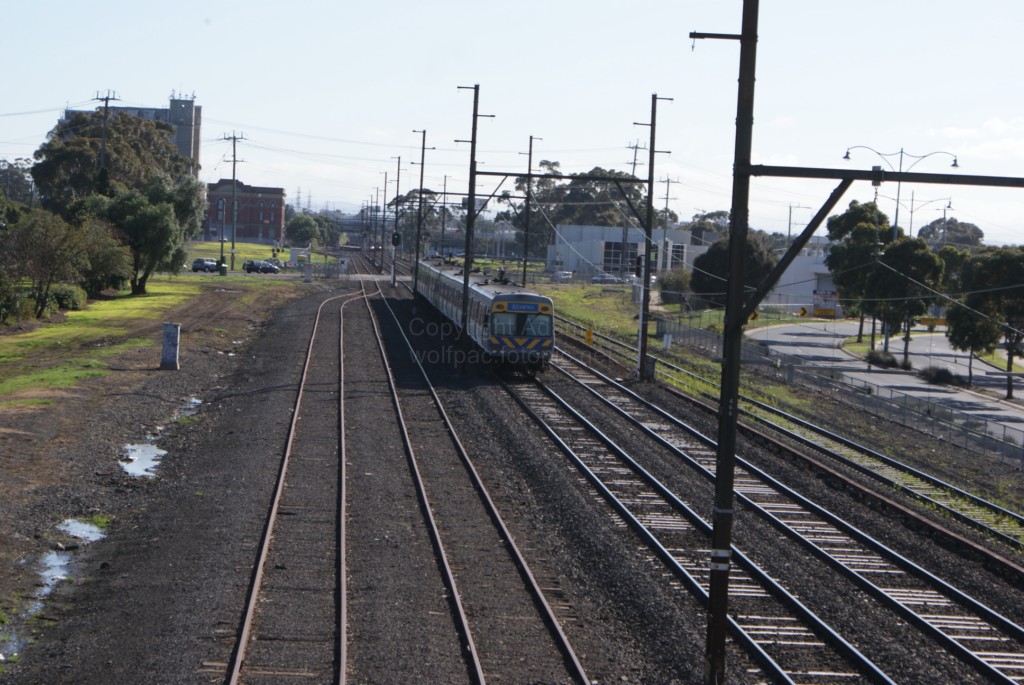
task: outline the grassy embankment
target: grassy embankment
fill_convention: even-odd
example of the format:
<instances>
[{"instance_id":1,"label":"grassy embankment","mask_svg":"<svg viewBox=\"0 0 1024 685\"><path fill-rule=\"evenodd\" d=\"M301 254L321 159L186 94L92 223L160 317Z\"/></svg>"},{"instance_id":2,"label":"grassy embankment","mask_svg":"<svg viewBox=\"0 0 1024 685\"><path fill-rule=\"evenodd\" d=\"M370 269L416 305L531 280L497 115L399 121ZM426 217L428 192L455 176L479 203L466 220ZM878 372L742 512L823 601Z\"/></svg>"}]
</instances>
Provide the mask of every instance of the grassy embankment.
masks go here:
<instances>
[{"instance_id":1,"label":"grassy embankment","mask_svg":"<svg viewBox=\"0 0 1024 685\"><path fill-rule=\"evenodd\" d=\"M217 281L195 279L161 276L149 279L147 295L132 297L126 291L111 298L91 301L85 310L68 312L64 321L45 322L28 331L0 336L0 406L50 404L53 400L17 396L26 393L73 387L85 379L108 374L109 359L125 351L159 344L160 336L136 337L137 329L167 320L168 313L202 296L204 290L224 283L223 278L231 279L232 288L243 291L233 305L241 311L251 310L258 296L262 307L283 298L271 295L273 291L297 288L296 282L245 278L238 276L219 277Z\"/></svg>"},{"instance_id":2,"label":"grassy embankment","mask_svg":"<svg viewBox=\"0 0 1024 685\"><path fill-rule=\"evenodd\" d=\"M637 344L639 307L632 302L632 287L616 285L612 286L566 284L536 285L537 291L553 298L556 313L596 332L632 345ZM711 398L718 398L721 363L675 343L670 350L663 350L661 342L653 337L654 327L653 322L649 329L649 348L654 355L663 358L684 369L687 373L672 373L669 381L687 392ZM787 385L775 382L760 373L743 371L743 394L793 412L804 403L793 395ZM660 305L652 308L652 316L659 316L695 327L721 332L723 310L682 311L680 305ZM756 320L747 323L749 328L793 321L804 322L808 320L778 312L762 312Z\"/></svg>"}]
</instances>

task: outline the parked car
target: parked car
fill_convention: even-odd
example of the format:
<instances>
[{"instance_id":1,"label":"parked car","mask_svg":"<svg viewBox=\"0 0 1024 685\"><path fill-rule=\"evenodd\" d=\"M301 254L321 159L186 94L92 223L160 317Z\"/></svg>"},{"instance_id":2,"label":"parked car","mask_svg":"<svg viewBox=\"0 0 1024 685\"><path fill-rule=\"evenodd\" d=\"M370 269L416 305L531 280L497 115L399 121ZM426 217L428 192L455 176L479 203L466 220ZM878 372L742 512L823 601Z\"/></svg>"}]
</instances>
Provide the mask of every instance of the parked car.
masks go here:
<instances>
[{"instance_id":1,"label":"parked car","mask_svg":"<svg viewBox=\"0 0 1024 685\"><path fill-rule=\"evenodd\" d=\"M557 283L567 283L571 281L573 277L573 272L569 271L557 271L552 274L551 281Z\"/></svg>"},{"instance_id":2,"label":"parked car","mask_svg":"<svg viewBox=\"0 0 1024 685\"><path fill-rule=\"evenodd\" d=\"M243 265L243 270L247 273L279 273L280 269L275 265L263 260L247 260Z\"/></svg>"},{"instance_id":3,"label":"parked car","mask_svg":"<svg viewBox=\"0 0 1024 685\"><path fill-rule=\"evenodd\" d=\"M219 268L216 260L212 258L197 258L193 260L191 268L193 272L197 272L201 271L208 272L216 272Z\"/></svg>"},{"instance_id":4,"label":"parked car","mask_svg":"<svg viewBox=\"0 0 1024 685\"><path fill-rule=\"evenodd\" d=\"M623 283L622 279L606 273L602 273L591 278L591 283L598 284L612 284Z\"/></svg>"}]
</instances>

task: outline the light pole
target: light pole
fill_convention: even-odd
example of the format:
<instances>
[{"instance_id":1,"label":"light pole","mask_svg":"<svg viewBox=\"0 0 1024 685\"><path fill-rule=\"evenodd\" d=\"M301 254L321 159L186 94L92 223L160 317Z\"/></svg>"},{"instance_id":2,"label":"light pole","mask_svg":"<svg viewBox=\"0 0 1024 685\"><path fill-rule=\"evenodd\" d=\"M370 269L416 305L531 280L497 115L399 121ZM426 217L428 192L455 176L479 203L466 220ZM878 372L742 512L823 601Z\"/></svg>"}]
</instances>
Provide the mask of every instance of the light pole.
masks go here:
<instances>
[{"instance_id":1,"label":"light pole","mask_svg":"<svg viewBox=\"0 0 1024 685\"><path fill-rule=\"evenodd\" d=\"M810 207L797 204L796 206L791 203L789 205L788 221L787 240L787 246L792 243L792 213L793 209L814 209Z\"/></svg>"},{"instance_id":2,"label":"light pole","mask_svg":"<svg viewBox=\"0 0 1024 685\"><path fill-rule=\"evenodd\" d=\"M883 153L868 146L856 145L847 148L843 160L850 160L850 151L856 149L865 149L875 153L888 165L890 169L899 173L904 171L903 165L905 156L914 159L905 170L908 171L921 161L931 156L939 154L949 155L953 158L951 166L959 169L957 154L945 151L935 151L922 155L915 155L908 153L901 147L898 152L888 153ZM901 180L897 179L896 210L892 229L894 241L897 237L899 208L900 204ZM898 167L894 167L888 157L899 157Z\"/></svg>"},{"instance_id":3,"label":"light pole","mask_svg":"<svg viewBox=\"0 0 1024 685\"><path fill-rule=\"evenodd\" d=\"M534 140L544 140L531 135L529 138L528 159L528 172L526 178L526 194L524 206L524 229L523 252L523 268L522 285L526 288L527 278L527 271L529 240L530 218L530 205L532 190L532 164L533 144Z\"/></svg>"},{"instance_id":4,"label":"light pole","mask_svg":"<svg viewBox=\"0 0 1024 685\"><path fill-rule=\"evenodd\" d=\"M426 129L422 130L413 130L414 133L418 132L422 134L420 169L420 179L418 197L417 226L415 256L413 268L413 293L415 294L417 290L418 278L418 264L420 256L420 251L423 217L424 167L426 145L425 147Z\"/></svg>"},{"instance_id":5,"label":"light pole","mask_svg":"<svg viewBox=\"0 0 1024 685\"><path fill-rule=\"evenodd\" d=\"M396 267L398 246L394 240L400 235L399 230L399 212L400 188L401 155L396 158L397 159L396 188L394 235L392 241L392 261L391 284L394 288L396 284Z\"/></svg>"}]
</instances>

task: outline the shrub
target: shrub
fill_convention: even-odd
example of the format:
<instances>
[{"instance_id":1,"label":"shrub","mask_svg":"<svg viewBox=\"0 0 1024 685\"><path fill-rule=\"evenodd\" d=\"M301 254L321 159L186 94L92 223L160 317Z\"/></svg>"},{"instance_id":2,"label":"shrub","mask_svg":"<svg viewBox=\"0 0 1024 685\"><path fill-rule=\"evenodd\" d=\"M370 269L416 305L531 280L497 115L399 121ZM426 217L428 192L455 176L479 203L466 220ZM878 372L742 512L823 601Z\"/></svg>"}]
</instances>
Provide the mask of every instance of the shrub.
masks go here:
<instances>
[{"instance_id":1,"label":"shrub","mask_svg":"<svg viewBox=\"0 0 1024 685\"><path fill-rule=\"evenodd\" d=\"M80 310L84 307L87 301L87 296L85 291L81 288L73 285L65 284L56 284L51 287L49 294L49 305L58 309L75 311Z\"/></svg>"},{"instance_id":2,"label":"shrub","mask_svg":"<svg viewBox=\"0 0 1024 685\"><path fill-rule=\"evenodd\" d=\"M686 302L686 294L690 287L690 273L682 269L675 269L662 275L659 280L659 284L661 293L661 301L665 304L680 304Z\"/></svg>"},{"instance_id":3,"label":"shrub","mask_svg":"<svg viewBox=\"0 0 1024 685\"><path fill-rule=\"evenodd\" d=\"M867 357L869 363L882 368L892 368L897 366L897 360L891 353L883 350L870 350Z\"/></svg>"},{"instance_id":4,"label":"shrub","mask_svg":"<svg viewBox=\"0 0 1024 685\"><path fill-rule=\"evenodd\" d=\"M920 377L930 383L937 384L964 386L966 383L963 377L954 373L945 367L930 366L918 372Z\"/></svg>"}]
</instances>

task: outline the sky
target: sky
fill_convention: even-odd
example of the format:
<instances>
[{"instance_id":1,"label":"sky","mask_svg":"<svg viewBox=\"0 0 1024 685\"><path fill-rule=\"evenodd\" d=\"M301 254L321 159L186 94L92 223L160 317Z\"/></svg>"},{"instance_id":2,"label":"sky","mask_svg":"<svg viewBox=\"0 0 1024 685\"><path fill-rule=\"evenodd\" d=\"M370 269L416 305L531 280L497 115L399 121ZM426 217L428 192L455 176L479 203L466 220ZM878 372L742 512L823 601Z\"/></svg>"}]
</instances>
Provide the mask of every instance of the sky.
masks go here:
<instances>
[{"instance_id":1,"label":"sky","mask_svg":"<svg viewBox=\"0 0 1024 685\"><path fill-rule=\"evenodd\" d=\"M230 135L239 135L237 180L250 185L284 187L290 204L351 212L421 185L434 191L468 192L470 144L474 85L479 86L477 159L480 171L525 174L531 135L535 172L541 160L556 161L566 175L603 167L647 178L653 96L657 94L654 202L686 219L705 211L730 209L739 55L737 40L690 40L690 32L739 34L743 5L740 0L521 0L515 4L461 0L367 2L363 0L180 0L172 4L117 0L82 2L9 0L3 10L9 44L4 97L0 106L0 160L32 157L65 108L94 108L96 95L116 94L122 106L166 107L172 95L193 98L202 109L201 181L232 178ZM852 169L899 168L921 172L1024 177L1024 91L1014 74L1024 60L1024 4L1016 0L865 0L841 3L818 0L761 0L752 160L754 164ZM946 214L981 227L987 244L1024 244L1024 190L886 182L876 190L867 182L856 182L839 203L877 199L882 210L913 232ZM754 178L751 190L750 225L771 232L798 232L821 206L838 181ZM483 175L477 183L478 194L510 189L514 180Z\"/></svg>"}]
</instances>

